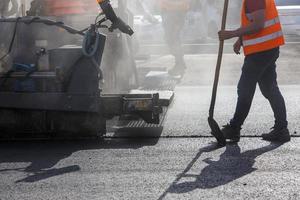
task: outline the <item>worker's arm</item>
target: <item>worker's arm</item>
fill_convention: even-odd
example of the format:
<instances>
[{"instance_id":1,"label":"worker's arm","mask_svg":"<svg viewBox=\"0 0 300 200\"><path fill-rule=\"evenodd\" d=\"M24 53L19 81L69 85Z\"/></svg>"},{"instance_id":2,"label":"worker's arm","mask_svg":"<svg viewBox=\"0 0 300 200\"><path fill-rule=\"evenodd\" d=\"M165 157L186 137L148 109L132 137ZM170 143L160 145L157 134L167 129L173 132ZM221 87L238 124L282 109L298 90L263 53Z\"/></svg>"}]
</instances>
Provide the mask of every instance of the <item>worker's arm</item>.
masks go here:
<instances>
[{"instance_id":1,"label":"worker's arm","mask_svg":"<svg viewBox=\"0 0 300 200\"><path fill-rule=\"evenodd\" d=\"M248 26L239 28L239 29L234 30L230 31L225 30L223 31L219 31L219 38L221 41L224 40L230 39L235 37L239 37L239 38L243 36L252 34L260 32L264 27L265 19L265 10L263 9L259 10L258 10L250 14L250 19L251 17L252 21Z\"/></svg>"}]
</instances>

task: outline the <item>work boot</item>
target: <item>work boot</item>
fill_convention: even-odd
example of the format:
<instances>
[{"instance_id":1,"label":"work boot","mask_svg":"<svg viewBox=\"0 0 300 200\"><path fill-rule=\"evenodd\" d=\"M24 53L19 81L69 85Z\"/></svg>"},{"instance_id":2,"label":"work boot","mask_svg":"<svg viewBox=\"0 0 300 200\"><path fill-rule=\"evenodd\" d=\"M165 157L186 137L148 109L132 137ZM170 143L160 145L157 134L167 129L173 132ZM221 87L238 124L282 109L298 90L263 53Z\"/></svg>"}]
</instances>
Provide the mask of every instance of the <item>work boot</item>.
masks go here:
<instances>
[{"instance_id":1,"label":"work boot","mask_svg":"<svg viewBox=\"0 0 300 200\"><path fill-rule=\"evenodd\" d=\"M273 129L270 133L264 134L262 134L263 141L264 140L274 142L279 142L283 143L288 142L291 140L291 137L288 129L286 128L279 129L273 128Z\"/></svg>"},{"instance_id":2,"label":"work boot","mask_svg":"<svg viewBox=\"0 0 300 200\"><path fill-rule=\"evenodd\" d=\"M229 124L226 125L225 124L221 130L223 134L226 139L230 140L230 142L236 143L240 141L240 132L241 128L234 127Z\"/></svg>"}]
</instances>

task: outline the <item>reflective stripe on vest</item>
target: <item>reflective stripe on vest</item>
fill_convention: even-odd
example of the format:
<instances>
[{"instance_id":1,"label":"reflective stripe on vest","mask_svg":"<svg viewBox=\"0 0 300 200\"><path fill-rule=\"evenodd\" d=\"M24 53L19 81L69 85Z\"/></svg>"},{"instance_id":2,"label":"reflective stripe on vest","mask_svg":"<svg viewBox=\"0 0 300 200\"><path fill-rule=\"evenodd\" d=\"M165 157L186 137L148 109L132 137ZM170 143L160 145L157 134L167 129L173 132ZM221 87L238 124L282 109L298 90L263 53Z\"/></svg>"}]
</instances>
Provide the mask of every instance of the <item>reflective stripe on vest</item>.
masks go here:
<instances>
[{"instance_id":1,"label":"reflective stripe on vest","mask_svg":"<svg viewBox=\"0 0 300 200\"><path fill-rule=\"evenodd\" d=\"M280 19L281 18L277 17L276 18L269 20L265 22L264 27L265 28L269 27L278 23L280 23ZM251 15L247 14L247 18L251 20L250 17L251 19Z\"/></svg>"},{"instance_id":2,"label":"reflective stripe on vest","mask_svg":"<svg viewBox=\"0 0 300 200\"><path fill-rule=\"evenodd\" d=\"M248 55L272 49L280 46L284 44L284 38L277 9L276 7L275 0L265 0L266 7L265 12L265 18L266 18L263 29L257 33L252 34L243 36L243 41L244 55ZM252 22L251 15L246 13L246 3L245 5L246 0L244 0L243 4L242 13L242 27L248 27Z\"/></svg>"},{"instance_id":3,"label":"reflective stripe on vest","mask_svg":"<svg viewBox=\"0 0 300 200\"><path fill-rule=\"evenodd\" d=\"M280 21L279 17L276 17L276 18L266 21L264 27L265 28L272 26L278 23L280 23Z\"/></svg>"},{"instance_id":4,"label":"reflective stripe on vest","mask_svg":"<svg viewBox=\"0 0 300 200\"><path fill-rule=\"evenodd\" d=\"M282 36L283 36L283 32L281 31L279 31L265 36L263 36L259 38L254 39L246 40L243 41L243 46L246 47L251 45L255 45L258 44L271 40L278 38Z\"/></svg>"}]
</instances>

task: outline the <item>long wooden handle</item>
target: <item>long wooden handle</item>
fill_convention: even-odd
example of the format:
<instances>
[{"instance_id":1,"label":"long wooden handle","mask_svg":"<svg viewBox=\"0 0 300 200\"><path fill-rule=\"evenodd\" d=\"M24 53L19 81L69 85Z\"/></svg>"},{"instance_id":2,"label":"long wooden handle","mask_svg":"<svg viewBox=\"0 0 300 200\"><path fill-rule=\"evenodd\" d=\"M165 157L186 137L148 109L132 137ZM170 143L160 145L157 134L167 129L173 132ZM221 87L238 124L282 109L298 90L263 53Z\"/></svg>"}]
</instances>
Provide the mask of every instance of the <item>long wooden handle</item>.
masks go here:
<instances>
[{"instance_id":1,"label":"long wooden handle","mask_svg":"<svg viewBox=\"0 0 300 200\"><path fill-rule=\"evenodd\" d=\"M220 41L219 46L218 57L216 66L214 82L213 87L211 102L210 107L209 113L209 117L212 118L214 117L214 111L216 100L217 90L218 88L219 78L221 66L223 54L224 45L224 41ZM226 26L227 16L229 1L230 0L225 0L224 2L224 6L222 20L221 30L225 30Z\"/></svg>"}]
</instances>

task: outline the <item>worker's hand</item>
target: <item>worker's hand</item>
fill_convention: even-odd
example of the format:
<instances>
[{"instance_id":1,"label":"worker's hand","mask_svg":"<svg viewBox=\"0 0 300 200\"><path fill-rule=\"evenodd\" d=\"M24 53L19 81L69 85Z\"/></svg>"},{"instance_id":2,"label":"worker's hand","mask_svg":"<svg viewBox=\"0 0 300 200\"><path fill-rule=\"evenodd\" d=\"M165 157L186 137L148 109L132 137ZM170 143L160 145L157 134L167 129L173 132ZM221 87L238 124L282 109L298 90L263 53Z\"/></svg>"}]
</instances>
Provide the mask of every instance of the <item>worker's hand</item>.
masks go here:
<instances>
[{"instance_id":1,"label":"worker's hand","mask_svg":"<svg viewBox=\"0 0 300 200\"><path fill-rule=\"evenodd\" d=\"M230 31L222 30L218 32L220 42L221 41L222 41L230 39L234 37L236 37L235 31Z\"/></svg>"},{"instance_id":2,"label":"worker's hand","mask_svg":"<svg viewBox=\"0 0 300 200\"><path fill-rule=\"evenodd\" d=\"M241 39L239 39L234 43L233 48L233 49L236 54L240 54L241 46L242 48L242 43Z\"/></svg>"}]
</instances>

